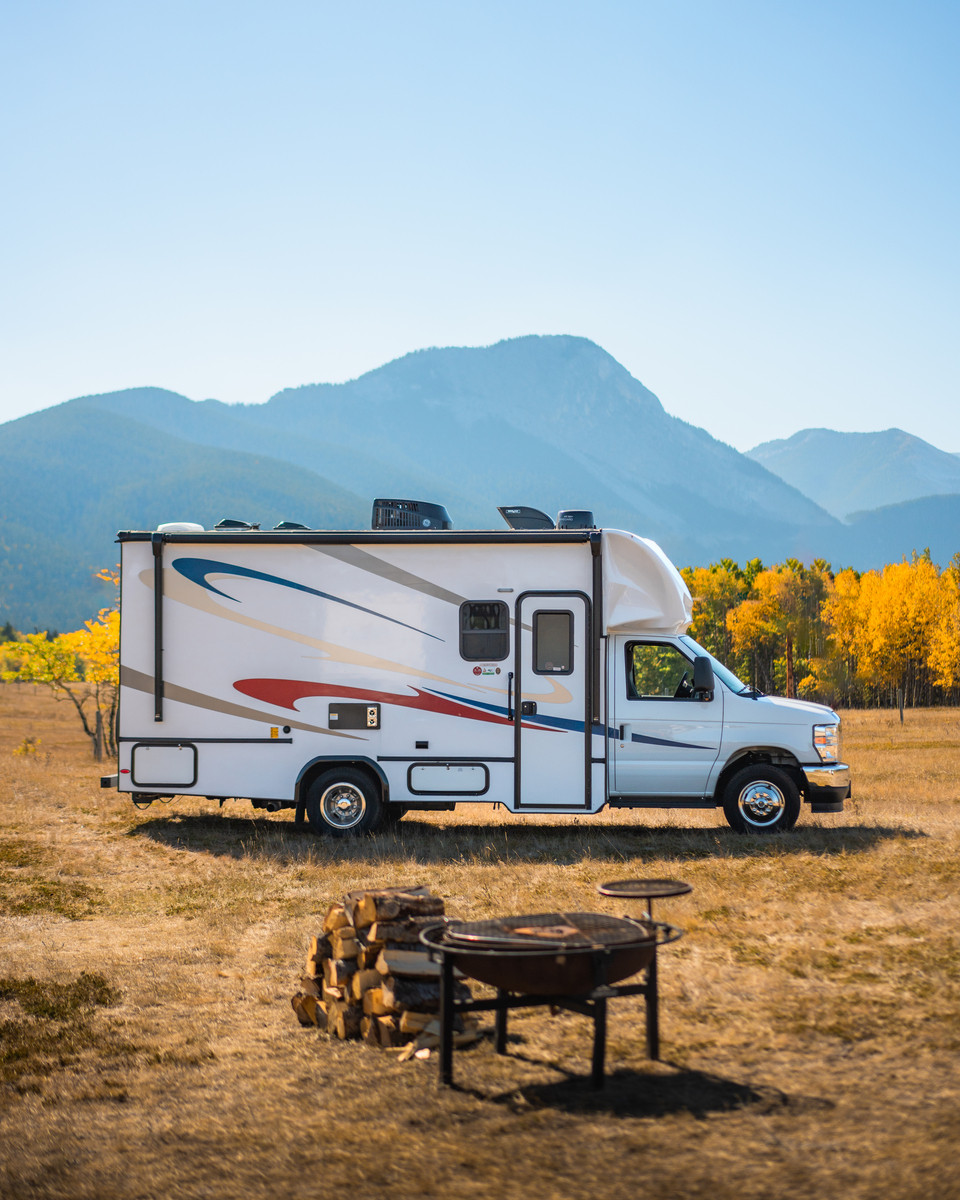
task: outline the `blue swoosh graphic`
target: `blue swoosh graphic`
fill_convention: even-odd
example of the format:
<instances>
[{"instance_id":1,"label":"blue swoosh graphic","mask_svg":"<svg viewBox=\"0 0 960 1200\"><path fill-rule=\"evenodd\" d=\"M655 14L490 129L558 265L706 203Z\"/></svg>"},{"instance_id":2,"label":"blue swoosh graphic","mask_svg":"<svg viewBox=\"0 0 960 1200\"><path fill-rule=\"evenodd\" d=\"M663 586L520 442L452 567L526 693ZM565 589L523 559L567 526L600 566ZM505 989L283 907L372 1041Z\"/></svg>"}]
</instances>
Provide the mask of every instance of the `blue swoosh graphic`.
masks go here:
<instances>
[{"instance_id":1,"label":"blue swoosh graphic","mask_svg":"<svg viewBox=\"0 0 960 1200\"><path fill-rule=\"evenodd\" d=\"M211 584L206 578L207 574L218 573L259 580L310 594L376 617L436 640L446 640L379 612L364 607L337 596L279 577L247 568L213 560L185 557L173 560L172 565L179 573L192 582L215 594L236 602L236 598Z\"/></svg>"},{"instance_id":2,"label":"blue swoosh graphic","mask_svg":"<svg viewBox=\"0 0 960 1200\"><path fill-rule=\"evenodd\" d=\"M583 733L585 729L585 722L571 719L538 714L529 723L556 729ZM632 732L631 742L676 748L686 748L702 750L713 750L713 747L659 738ZM506 707L491 704L448 693L427 689L447 699L505 717L507 713ZM606 727L606 737L619 740L619 729L615 727ZM603 727L598 723L594 728L594 733L603 733Z\"/></svg>"}]
</instances>

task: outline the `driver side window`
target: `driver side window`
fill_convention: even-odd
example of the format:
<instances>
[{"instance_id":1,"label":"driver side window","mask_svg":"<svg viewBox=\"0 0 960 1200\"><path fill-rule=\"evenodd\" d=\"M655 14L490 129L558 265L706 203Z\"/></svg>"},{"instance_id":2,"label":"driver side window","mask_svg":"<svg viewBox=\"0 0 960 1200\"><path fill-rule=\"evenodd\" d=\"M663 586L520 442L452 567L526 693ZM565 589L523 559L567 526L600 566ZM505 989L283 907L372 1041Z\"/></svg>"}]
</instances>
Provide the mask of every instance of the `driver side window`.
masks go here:
<instances>
[{"instance_id":1,"label":"driver side window","mask_svg":"<svg viewBox=\"0 0 960 1200\"><path fill-rule=\"evenodd\" d=\"M658 643L629 643L626 648L626 673L628 698L633 700L656 699L684 699L693 696L693 664L673 645Z\"/></svg>"}]
</instances>

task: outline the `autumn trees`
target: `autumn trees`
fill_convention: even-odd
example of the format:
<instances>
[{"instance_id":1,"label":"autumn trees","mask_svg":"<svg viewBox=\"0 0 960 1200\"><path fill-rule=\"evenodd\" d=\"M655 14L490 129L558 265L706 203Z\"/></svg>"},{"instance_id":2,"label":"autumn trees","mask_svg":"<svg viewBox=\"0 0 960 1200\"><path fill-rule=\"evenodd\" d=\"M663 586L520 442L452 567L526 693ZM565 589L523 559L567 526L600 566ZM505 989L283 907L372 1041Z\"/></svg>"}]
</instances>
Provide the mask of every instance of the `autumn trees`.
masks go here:
<instances>
[{"instance_id":1,"label":"autumn trees","mask_svg":"<svg viewBox=\"0 0 960 1200\"><path fill-rule=\"evenodd\" d=\"M115 732L119 677L119 607L102 609L95 619L86 621L80 630L53 636L40 632L5 641L0 647L0 675L3 679L41 684L51 689L57 697L72 704L91 743L94 756L98 762L107 754L116 755ZM98 578L119 585L119 576L107 569L98 573Z\"/></svg>"},{"instance_id":2,"label":"autumn trees","mask_svg":"<svg viewBox=\"0 0 960 1200\"><path fill-rule=\"evenodd\" d=\"M908 704L956 703L960 694L960 555L943 571L924 552L906 561L861 574L847 568L836 573L821 559L806 567L795 558L766 569L755 559L742 570L728 559L707 568L688 568L682 572L694 598L693 636L744 679L763 691L820 700L844 706L896 703L898 690Z\"/></svg>"}]
</instances>

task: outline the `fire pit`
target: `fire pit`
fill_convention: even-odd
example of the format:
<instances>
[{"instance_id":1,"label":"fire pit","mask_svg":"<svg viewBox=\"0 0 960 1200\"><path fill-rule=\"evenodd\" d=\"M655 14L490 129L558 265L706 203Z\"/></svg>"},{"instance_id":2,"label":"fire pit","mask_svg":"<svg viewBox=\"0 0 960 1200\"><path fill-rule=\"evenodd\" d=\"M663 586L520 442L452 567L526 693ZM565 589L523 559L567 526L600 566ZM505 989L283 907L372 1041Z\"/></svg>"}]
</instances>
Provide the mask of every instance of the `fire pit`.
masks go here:
<instances>
[{"instance_id":1,"label":"fire pit","mask_svg":"<svg viewBox=\"0 0 960 1200\"><path fill-rule=\"evenodd\" d=\"M607 999L623 996L645 995L647 1015L647 1049L651 1059L659 1057L655 961L657 947L679 939L682 931L650 919L617 918L593 913L559 913L555 912L429 927L421 932L420 939L441 967L441 1029L440 1070L442 1083L452 1084L453 1027L458 1011L495 1011L497 1053L506 1053L507 1010L545 1004L591 1016L594 1022L593 1085L603 1086ZM496 1000L455 1001L453 991L453 970L497 988ZM646 978L642 983L618 985L618 981L646 970Z\"/></svg>"}]
</instances>

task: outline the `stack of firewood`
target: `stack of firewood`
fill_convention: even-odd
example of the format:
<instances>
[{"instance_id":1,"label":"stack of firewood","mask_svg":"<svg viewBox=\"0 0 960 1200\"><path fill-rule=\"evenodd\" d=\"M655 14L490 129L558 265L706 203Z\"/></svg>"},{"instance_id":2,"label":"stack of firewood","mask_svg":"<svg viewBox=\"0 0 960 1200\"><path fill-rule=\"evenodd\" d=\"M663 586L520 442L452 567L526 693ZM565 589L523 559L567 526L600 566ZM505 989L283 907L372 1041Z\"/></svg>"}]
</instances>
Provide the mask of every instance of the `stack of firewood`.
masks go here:
<instances>
[{"instance_id":1,"label":"stack of firewood","mask_svg":"<svg viewBox=\"0 0 960 1200\"><path fill-rule=\"evenodd\" d=\"M426 887L405 887L353 892L327 910L319 933L311 938L301 988L290 1000L301 1025L316 1026L342 1039L361 1038L369 1044L411 1053L426 1053L439 1042L439 964L433 962L419 940L420 930L444 920L444 902ZM480 1037L475 1017L466 1013L457 1020L456 1043L464 1044ZM469 988L457 978L454 989L457 999L470 999Z\"/></svg>"}]
</instances>

